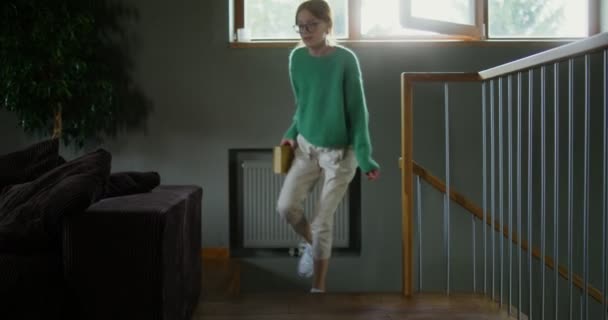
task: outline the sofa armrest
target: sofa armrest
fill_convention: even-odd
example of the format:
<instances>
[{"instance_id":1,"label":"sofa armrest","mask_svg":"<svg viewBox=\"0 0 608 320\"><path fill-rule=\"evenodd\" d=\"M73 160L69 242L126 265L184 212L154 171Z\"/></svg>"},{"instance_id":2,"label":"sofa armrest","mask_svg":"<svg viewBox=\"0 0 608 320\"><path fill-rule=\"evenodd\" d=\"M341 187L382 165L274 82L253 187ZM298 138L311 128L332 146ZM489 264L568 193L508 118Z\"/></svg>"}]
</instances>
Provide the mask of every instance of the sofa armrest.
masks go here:
<instances>
[{"instance_id":1,"label":"sofa armrest","mask_svg":"<svg viewBox=\"0 0 608 320\"><path fill-rule=\"evenodd\" d=\"M66 278L82 309L83 318L92 319L186 319L196 304L200 291L201 259L200 255L201 227L201 207L202 191L200 187L190 186L161 186L148 193L105 199L93 205L81 215L77 215L67 220L64 235L65 268Z\"/></svg>"}]
</instances>

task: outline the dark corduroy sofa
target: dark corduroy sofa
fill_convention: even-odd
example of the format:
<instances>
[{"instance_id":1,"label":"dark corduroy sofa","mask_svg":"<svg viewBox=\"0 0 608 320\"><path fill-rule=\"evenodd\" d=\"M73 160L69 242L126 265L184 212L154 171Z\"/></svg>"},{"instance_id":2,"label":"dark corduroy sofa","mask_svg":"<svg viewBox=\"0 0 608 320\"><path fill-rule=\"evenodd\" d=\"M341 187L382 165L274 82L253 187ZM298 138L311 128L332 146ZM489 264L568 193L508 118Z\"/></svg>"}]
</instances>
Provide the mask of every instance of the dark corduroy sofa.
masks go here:
<instances>
[{"instance_id":1,"label":"dark corduroy sofa","mask_svg":"<svg viewBox=\"0 0 608 320\"><path fill-rule=\"evenodd\" d=\"M201 205L202 191L199 187L177 186L161 186L148 193L105 199L93 205L82 215L77 215L67 221L64 236L64 259L67 283L76 301L81 319L169 319L181 320L190 319L199 297L201 285L201 257L200 252L201 230Z\"/></svg>"},{"instance_id":2,"label":"dark corduroy sofa","mask_svg":"<svg viewBox=\"0 0 608 320\"><path fill-rule=\"evenodd\" d=\"M202 189L197 186L157 186L150 191L96 198L80 212L62 214L58 224L60 230L56 236L47 233L54 220L45 216L39 228L30 227L35 223L19 224L11 220L9 197L15 197L16 190L24 184L0 193L0 319L22 320L29 319L137 319L190 320L199 298L201 285L201 258L200 254ZM44 245L25 238L23 233L11 233L9 227L22 231L26 230L33 235L46 234ZM73 211L76 196L69 196L60 208ZM23 215L23 206L14 210ZM73 189L74 195L83 192ZM108 194L108 185L102 189Z\"/></svg>"}]
</instances>

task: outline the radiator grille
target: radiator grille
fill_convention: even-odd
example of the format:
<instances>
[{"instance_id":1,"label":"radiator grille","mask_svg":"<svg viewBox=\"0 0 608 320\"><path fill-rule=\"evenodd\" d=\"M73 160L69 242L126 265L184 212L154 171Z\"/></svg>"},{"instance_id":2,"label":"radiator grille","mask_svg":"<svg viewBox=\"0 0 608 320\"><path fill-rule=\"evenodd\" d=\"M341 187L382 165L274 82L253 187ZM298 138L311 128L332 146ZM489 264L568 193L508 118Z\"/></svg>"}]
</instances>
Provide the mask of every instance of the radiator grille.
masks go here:
<instances>
[{"instance_id":1,"label":"radiator grille","mask_svg":"<svg viewBox=\"0 0 608 320\"><path fill-rule=\"evenodd\" d=\"M284 177L273 173L271 161L257 160L242 161L243 176L242 182L243 238L243 247L248 248L284 248L297 246L299 238L287 223L280 218L276 210L276 205ZM349 243L349 218L348 191L338 208L335 216L334 231L334 240L333 247L338 248L347 248ZM309 221L319 194L320 189L317 184L305 203L305 212Z\"/></svg>"}]
</instances>

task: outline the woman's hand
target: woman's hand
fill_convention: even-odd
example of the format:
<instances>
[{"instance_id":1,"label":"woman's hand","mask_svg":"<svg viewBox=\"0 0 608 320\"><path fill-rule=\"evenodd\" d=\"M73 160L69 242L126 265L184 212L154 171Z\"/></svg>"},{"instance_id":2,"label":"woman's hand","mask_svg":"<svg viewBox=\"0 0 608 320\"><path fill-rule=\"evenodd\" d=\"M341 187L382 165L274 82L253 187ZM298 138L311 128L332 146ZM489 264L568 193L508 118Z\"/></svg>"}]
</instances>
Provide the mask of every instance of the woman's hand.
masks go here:
<instances>
[{"instance_id":1,"label":"woman's hand","mask_svg":"<svg viewBox=\"0 0 608 320\"><path fill-rule=\"evenodd\" d=\"M366 175L369 181L373 181L378 179L380 175L380 174L379 170L375 169L366 173Z\"/></svg>"},{"instance_id":2,"label":"woman's hand","mask_svg":"<svg viewBox=\"0 0 608 320\"><path fill-rule=\"evenodd\" d=\"M282 139L280 145L287 145L291 146L291 148L295 149L297 145L297 142L295 140L291 139Z\"/></svg>"}]
</instances>

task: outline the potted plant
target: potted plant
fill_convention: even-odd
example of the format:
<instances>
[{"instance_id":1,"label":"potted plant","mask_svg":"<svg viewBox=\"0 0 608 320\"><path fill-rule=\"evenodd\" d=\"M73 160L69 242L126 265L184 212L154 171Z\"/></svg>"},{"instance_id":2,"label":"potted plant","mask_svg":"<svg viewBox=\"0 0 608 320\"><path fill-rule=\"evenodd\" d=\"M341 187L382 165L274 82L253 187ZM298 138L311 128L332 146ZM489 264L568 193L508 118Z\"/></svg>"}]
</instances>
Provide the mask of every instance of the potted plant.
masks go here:
<instances>
[{"instance_id":1,"label":"potted plant","mask_svg":"<svg viewBox=\"0 0 608 320\"><path fill-rule=\"evenodd\" d=\"M59 137L67 144L82 147L86 142L116 135L119 129L141 125L150 109L150 104L134 85L130 77L131 65L124 41L126 34L123 26L126 21L137 17L134 10L102 0L3 0L0 6L0 110L7 110L15 113L20 127L27 133Z\"/></svg>"}]
</instances>

